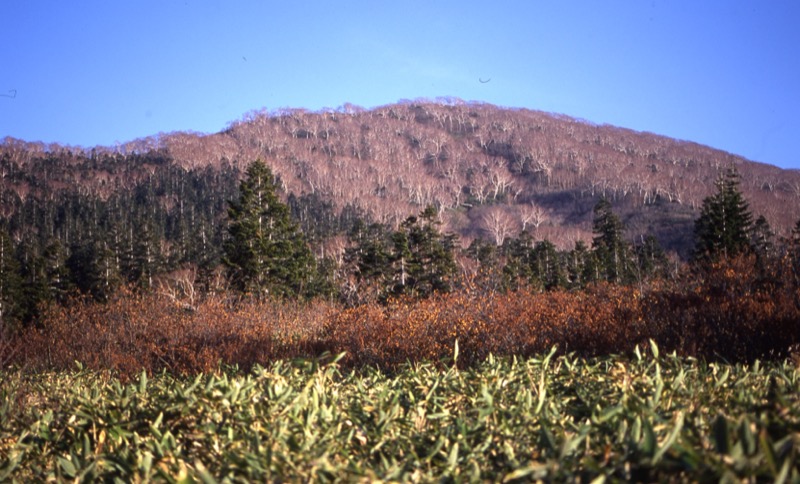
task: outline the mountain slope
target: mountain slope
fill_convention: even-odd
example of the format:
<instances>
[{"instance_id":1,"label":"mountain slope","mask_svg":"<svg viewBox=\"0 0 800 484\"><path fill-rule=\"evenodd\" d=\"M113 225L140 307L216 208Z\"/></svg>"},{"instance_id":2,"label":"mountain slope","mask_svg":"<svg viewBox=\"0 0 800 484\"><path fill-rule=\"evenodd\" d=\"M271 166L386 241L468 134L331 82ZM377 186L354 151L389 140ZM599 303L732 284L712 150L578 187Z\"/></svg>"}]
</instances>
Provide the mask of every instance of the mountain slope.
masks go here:
<instances>
[{"instance_id":1,"label":"mountain slope","mask_svg":"<svg viewBox=\"0 0 800 484\"><path fill-rule=\"evenodd\" d=\"M337 213L348 207L366 214L373 220L393 225L430 204L439 208L446 229L459 233L466 240L479 236L498 242L524 228L565 248L591 237L591 209L600 197L607 197L626 225L629 239L655 234L667 248L686 255L692 246L691 233L701 200L714 191L714 183L722 170L734 165L742 175L742 190L756 216L764 214L778 234L786 234L800 217L800 173L750 161L709 147L611 126L600 126L568 117L529 110L500 108L491 105L448 100L444 102L408 102L367 110L348 105L338 111L314 112L291 110L251 113L218 134L174 133L138 140L113 149L98 148L87 152L6 140L0 147L4 174L2 191L16 196L47 195L78 188L107 196L120 189L144 182L161 170L180 168L188 172L242 170L250 161L261 158L270 165L287 193L312 195L329 202Z\"/></svg>"}]
</instances>

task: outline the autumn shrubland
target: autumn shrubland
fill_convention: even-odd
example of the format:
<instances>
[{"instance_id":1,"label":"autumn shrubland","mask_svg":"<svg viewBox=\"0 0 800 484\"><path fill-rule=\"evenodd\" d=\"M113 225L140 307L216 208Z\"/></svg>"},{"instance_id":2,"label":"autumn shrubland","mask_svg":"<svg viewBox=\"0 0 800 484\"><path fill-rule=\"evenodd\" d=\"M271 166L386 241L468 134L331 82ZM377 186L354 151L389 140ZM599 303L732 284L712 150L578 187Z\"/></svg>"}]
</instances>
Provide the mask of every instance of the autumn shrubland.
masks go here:
<instances>
[{"instance_id":1,"label":"autumn shrubland","mask_svg":"<svg viewBox=\"0 0 800 484\"><path fill-rule=\"evenodd\" d=\"M588 356L627 353L651 339L668 351L688 356L735 361L786 358L800 341L800 293L787 268L782 279L761 280L754 255L744 255L706 268L702 274L688 271L679 283L653 282L643 285L593 284L582 290L539 291L524 287L515 291L493 292L467 287L422 299L401 297L382 303L372 302L350 307L336 302L227 298L221 295L210 296L190 307L155 293L125 292L104 304L82 300L46 307L40 327L32 327L4 344L5 362L36 369L71 369L77 361L89 369L108 370L123 377L165 370L181 375L214 370L220 365L237 365L243 369L281 359L345 353L342 365L394 368L407 362L442 361L452 356L457 341L461 365L477 364L491 354L525 357L539 354L556 345L561 352Z\"/></svg>"}]
</instances>

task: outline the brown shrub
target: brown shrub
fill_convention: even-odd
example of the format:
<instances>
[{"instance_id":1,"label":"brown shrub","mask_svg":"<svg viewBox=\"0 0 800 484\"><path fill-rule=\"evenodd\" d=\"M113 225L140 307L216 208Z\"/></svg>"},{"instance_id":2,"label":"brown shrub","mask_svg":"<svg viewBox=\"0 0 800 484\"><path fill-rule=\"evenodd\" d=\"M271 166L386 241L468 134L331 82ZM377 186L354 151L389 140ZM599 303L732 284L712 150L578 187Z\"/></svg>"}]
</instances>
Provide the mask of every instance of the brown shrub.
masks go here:
<instances>
[{"instance_id":1,"label":"brown shrub","mask_svg":"<svg viewBox=\"0 0 800 484\"><path fill-rule=\"evenodd\" d=\"M122 375L136 375L143 369L154 373L163 369L182 374L215 370L220 363L235 364L248 368L257 363L265 363L273 359L297 356L315 339L329 316L331 306L326 303L315 302L301 305L288 302L264 302L252 301L231 305L221 298L209 298L191 311L159 295L125 293L106 304L78 301L66 306L53 306L46 308L42 320L42 328L29 331L23 338L22 360L35 367L71 368L77 360L89 368L109 370Z\"/></svg>"},{"instance_id":2,"label":"brown shrub","mask_svg":"<svg viewBox=\"0 0 800 484\"><path fill-rule=\"evenodd\" d=\"M143 369L153 373L163 369L180 374L214 371L222 363L245 369L277 359L345 352L344 365L374 365L390 369L408 361L449 361L458 340L461 366L481 361L489 354L527 356L545 352L555 345L563 352L591 355L629 352L653 338L665 350L699 357L738 360L785 357L800 341L800 291L784 277L765 283L753 257L744 256L714 265L701 272L688 273L682 282L672 286L656 283L645 289L598 283L582 291L537 292L527 288L503 294L466 291L437 295L425 300L399 299L380 306L374 302L351 308L328 302L254 301L229 302L221 297L212 297L189 310L164 297L152 294L124 293L105 305L79 301L67 306L46 308L40 329L28 331L13 344L6 343L3 352L7 361L36 368L71 368L77 360L89 368L109 370L124 377L138 374Z\"/></svg>"}]
</instances>

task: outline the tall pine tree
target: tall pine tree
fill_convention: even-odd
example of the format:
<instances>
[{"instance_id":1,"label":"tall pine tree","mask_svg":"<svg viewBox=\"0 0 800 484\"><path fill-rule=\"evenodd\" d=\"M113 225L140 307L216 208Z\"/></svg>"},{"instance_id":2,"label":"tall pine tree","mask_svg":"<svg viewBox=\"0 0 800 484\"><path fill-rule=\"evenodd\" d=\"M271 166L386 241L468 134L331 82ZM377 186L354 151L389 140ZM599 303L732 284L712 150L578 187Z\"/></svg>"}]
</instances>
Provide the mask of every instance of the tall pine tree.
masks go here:
<instances>
[{"instance_id":1,"label":"tall pine tree","mask_svg":"<svg viewBox=\"0 0 800 484\"><path fill-rule=\"evenodd\" d=\"M593 250L597 263L597 279L605 280L616 283L625 283L630 282L632 275L632 264L629 245L623 239L623 224L613 211L609 200L601 199L594 208L594 214L593 231L595 235L593 239Z\"/></svg>"},{"instance_id":2,"label":"tall pine tree","mask_svg":"<svg viewBox=\"0 0 800 484\"><path fill-rule=\"evenodd\" d=\"M227 268L232 286L238 291L259 296L286 296L307 295L307 286L315 266L313 256L298 225L291 220L288 206L280 201L276 193L276 184L271 170L260 159L248 167L245 178L240 185L239 200L229 202L229 239L225 242L223 262Z\"/></svg>"},{"instance_id":3,"label":"tall pine tree","mask_svg":"<svg viewBox=\"0 0 800 484\"><path fill-rule=\"evenodd\" d=\"M694 256L695 260L706 262L722 258L732 257L749 249L752 217L748 204L739 190L740 177L736 169L732 167L716 181L717 192L704 200L700 216L695 223L695 236L696 242Z\"/></svg>"}]
</instances>

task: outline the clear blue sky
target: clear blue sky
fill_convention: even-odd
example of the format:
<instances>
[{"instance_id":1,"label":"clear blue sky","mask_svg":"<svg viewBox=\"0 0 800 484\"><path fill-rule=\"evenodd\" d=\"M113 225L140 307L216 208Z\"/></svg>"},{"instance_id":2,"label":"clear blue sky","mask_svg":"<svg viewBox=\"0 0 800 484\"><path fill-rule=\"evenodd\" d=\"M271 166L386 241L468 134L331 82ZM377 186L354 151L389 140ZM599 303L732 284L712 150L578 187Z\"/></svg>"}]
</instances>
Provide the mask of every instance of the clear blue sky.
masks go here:
<instances>
[{"instance_id":1,"label":"clear blue sky","mask_svg":"<svg viewBox=\"0 0 800 484\"><path fill-rule=\"evenodd\" d=\"M664 0L588 1L315 1L292 2L200 0L74 1L4 0L0 5L0 136L81 146L108 145L162 132L188 130L214 133L253 109L287 107L317 109L350 103L372 107L420 97L452 96L510 107L525 107L695 141L766 163L800 169L800 59L800 1L668 1Z\"/></svg>"}]
</instances>

